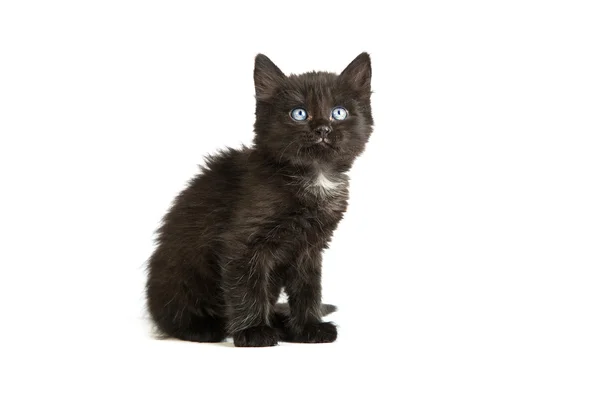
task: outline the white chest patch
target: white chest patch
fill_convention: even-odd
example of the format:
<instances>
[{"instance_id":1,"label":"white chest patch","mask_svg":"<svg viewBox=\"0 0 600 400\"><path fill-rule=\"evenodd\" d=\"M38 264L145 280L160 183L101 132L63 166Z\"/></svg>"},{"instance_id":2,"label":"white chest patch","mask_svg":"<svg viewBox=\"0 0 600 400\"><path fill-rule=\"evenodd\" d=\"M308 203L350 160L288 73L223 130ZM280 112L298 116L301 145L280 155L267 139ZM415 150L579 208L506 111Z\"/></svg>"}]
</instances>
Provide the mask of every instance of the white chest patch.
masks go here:
<instances>
[{"instance_id":1,"label":"white chest patch","mask_svg":"<svg viewBox=\"0 0 600 400\"><path fill-rule=\"evenodd\" d=\"M342 181L337 181L332 179L326 175L322 172L319 172L311 182L308 185L307 189L314 194L318 196L332 196L339 192L339 190L343 188L343 184Z\"/></svg>"},{"instance_id":2,"label":"white chest patch","mask_svg":"<svg viewBox=\"0 0 600 400\"><path fill-rule=\"evenodd\" d=\"M325 191L331 191L336 189L340 184L339 182L335 182L328 179L323 173L319 173L315 180L314 179L313 185Z\"/></svg>"}]
</instances>

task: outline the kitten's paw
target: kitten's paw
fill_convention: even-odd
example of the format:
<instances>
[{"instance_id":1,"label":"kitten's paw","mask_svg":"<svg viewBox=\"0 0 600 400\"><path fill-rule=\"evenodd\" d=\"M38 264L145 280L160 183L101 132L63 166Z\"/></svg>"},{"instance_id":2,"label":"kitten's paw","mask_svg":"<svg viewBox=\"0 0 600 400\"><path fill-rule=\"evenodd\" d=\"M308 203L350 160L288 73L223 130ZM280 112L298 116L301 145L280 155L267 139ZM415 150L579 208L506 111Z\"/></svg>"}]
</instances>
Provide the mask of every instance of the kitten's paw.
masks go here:
<instances>
[{"instance_id":1,"label":"kitten's paw","mask_svg":"<svg viewBox=\"0 0 600 400\"><path fill-rule=\"evenodd\" d=\"M335 325L329 322L323 322L319 323L311 324L305 326L301 333L292 335L291 336L289 341L301 343L329 343L334 342L337 338L337 329Z\"/></svg>"},{"instance_id":2,"label":"kitten's paw","mask_svg":"<svg viewBox=\"0 0 600 400\"><path fill-rule=\"evenodd\" d=\"M252 327L233 334L234 345L237 347L264 347L277 345L278 341L278 333L275 329L268 326L258 326L256 327Z\"/></svg>"}]
</instances>

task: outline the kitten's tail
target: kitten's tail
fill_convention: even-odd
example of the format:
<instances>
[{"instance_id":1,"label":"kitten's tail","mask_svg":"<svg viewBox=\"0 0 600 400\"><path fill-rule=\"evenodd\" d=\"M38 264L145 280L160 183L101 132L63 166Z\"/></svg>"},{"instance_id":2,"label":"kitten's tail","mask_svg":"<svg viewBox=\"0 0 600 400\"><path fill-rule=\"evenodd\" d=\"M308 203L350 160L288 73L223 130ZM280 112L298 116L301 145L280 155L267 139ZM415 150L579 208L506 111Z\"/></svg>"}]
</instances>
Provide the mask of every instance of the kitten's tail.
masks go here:
<instances>
[{"instance_id":1,"label":"kitten's tail","mask_svg":"<svg viewBox=\"0 0 600 400\"><path fill-rule=\"evenodd\" d=\"M273 325L277 330L281 341L288 341L290 334L288 330L287 322L290 316L290 308L289 304L285 303L276 303L274 307L273 319L272 321ZM337 307L333 305L329 304L321 304L320 310L321 316L325 316L337 311Z\"/></svg>"},{"instance_id":2,"label":"kitten's tail","mask_svg":"<svg viewBox=\"0 0 600 400\"><path fill-rule=\"evenodd\" d=\"M288 303L277 303L274 307L275 315L282 317L288 317L290 314L290 308ZM325 316L337 311L337 307L335 305L327 304L321 304L321 316Z\"/></svg>"},{"instance_id":3,"label":"kitten's tail","mask_svg":"<svg viewBox=\"0 0 600 400\"><path fill-rule=\"evenodd\" d=\"M290 317L290 305L286 303L277 303L274 310L272 323L275 328L278 332L280 340L284 341L288 341L289 335L287 323ZM337 307L331 304L321 304L321 316L323 317L337 311Z\"/></svg>"}]
</instances>

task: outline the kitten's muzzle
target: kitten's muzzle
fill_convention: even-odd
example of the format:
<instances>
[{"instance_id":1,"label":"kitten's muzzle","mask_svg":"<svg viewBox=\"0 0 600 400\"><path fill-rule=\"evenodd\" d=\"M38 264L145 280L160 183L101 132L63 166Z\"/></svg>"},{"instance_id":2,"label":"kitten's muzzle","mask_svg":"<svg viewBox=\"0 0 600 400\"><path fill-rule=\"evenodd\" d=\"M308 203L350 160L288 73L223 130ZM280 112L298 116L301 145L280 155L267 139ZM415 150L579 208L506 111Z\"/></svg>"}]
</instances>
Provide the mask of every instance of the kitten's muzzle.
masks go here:
<instances>
[{"instance_id":1,"label":"kitten's muzzle","mask_svg":"<svg viewBox=\"0 0 600 400\"><path fill-rule=\"evenodd\" d=\"M326 125L321 125L314 129L314 132L318 135L324 140L326 139L329 134L332 130L330 126Z\"/></svg>"}]
</instances>

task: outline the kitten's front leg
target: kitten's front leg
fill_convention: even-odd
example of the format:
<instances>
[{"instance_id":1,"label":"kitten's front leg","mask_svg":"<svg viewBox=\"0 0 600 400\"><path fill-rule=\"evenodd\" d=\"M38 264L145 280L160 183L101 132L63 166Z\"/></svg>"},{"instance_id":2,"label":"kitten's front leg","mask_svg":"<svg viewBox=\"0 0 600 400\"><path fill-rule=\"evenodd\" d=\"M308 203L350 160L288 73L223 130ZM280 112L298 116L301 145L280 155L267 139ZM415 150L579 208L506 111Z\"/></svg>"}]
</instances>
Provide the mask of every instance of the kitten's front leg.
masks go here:
<instances>
[{"instance_id":1,"label":"kitten's front leg","mask_svg":"<svg viewBox=\"0 0 600 400\"><path fill-rule=\"evenodd\" d=\"M337 330L334 324L321 321L321 264L322 260L321 251L313 249L307 251L300 256L295 264L290 266L287 274L285 287L290 307L290 316L286 323L286 329L285 340L291 342L314 343L329 343L335 341L337 337Z\"/></svg>"},{"instance_id":2,"label":"kitten's front leg","mask_svg":"<svg viewBox=\"0 0 600 400\"><path fill-rule=\"evenodd\" d=\"M223 269L224 291L228 317L228 331L232 334L235 346L242 347L256 347L275 346L278 341L278 332L268 324L272 306L269 291L269 276L273 267L273 261L267 252L257 249L253 249L247 252L245 258L228 263Z\"/></svg>"}]
</instances>

